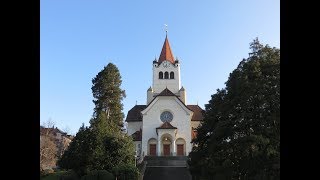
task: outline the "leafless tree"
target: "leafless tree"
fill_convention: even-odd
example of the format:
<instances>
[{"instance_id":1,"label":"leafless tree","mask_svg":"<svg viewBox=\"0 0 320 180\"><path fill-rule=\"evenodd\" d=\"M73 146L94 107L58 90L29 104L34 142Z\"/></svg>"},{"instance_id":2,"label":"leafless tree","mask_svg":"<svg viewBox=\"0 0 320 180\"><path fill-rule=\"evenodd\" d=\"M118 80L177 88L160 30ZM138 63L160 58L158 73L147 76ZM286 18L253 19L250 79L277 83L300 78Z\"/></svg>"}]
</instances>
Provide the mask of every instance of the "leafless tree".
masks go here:
<instances>
[{"instance_id":1,"label":"leafless tree","mask_svg":"<svg viewBox=\"0 0 320 180\"><path fill-rule=\"evenodd\" d=\"M66 127L63 129L64 130L62 131L68 135L70 135L71 132L69 127L68 126L64 126Z\"/></svg>"},{"instance_id":2,"label":"leafless tree","mask_svg":"<svg viewBox=\"0 0 320 180\"><path fill-rule=\"evenodd\" d=\"M40 133L45 136L49 136L54 128L55 124L54 120L53 122L51 118L48 119L48 120L42 123L42 127L45 129L42 129L42 133L41 131Z\"/></svg>"},{"instance_id":3,"label":"leafless tree","mask_svg":"<svg viewBox=\"0 0 320 180\"><path fill-rule=\"evenodd\" d=\"M57 149L56 145L52 139L51 137L47 136L43 136L41 137L40 138L40 170L45 170L43 169L49 168L55 166L57 158L56 157L57 153Z\"/></svg>"},{"instance_id":4,"label":"leafless tree","mask_svg":"<svg viewBox=\"0 0 320 180\"><path fill-rule=\"evenodd\" d=\"M43 123L43 128L40 129L40 171L45 170L43 169L49 168L55 166L57 158L57 147L52 133L51 132L54 128L54 124L55 124L50 118L49 120Z\"/></svg>"}]
</instances>

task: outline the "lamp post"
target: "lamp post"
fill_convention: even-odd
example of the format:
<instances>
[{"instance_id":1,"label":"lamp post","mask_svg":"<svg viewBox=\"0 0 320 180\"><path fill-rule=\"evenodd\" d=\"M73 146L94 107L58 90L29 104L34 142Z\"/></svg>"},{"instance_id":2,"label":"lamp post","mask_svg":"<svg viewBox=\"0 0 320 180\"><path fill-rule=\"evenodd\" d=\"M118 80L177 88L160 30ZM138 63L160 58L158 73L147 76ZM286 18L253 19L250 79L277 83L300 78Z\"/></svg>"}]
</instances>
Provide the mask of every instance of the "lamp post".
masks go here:
<instances>
[{"instance_id":1,"label":"lamp post","mask_svg":"<svg viewBox=\"0 0 320 180\"><path fill-rule=\"evenodd\" d=\"M135 159L135 168L136 166L136 161L137 155L137 151L135 151L135 157L134 155Z\"/></svg>"}]
</instances>

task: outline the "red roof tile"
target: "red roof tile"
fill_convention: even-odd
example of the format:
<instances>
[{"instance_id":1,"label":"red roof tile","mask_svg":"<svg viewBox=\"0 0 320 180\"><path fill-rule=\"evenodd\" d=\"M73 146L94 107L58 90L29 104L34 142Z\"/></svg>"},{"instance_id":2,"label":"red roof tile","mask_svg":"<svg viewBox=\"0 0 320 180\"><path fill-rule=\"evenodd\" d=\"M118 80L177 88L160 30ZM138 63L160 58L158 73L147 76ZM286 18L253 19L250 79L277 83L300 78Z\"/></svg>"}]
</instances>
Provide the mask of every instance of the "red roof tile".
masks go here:
<instances>
[{"instance_id":1,"label":"red roof tile","mask_svg":"<svg viewBox=\"0 0 320 180\"><path fill-rule=\"evenodd\" d=\"M141 121L142 121L142 117L141 112L143 110L148 106L145 105L135 105L132 109L128 111L128 114L126 118L126 122Z\"/></svg>"},{"instance_id":2,"label":"red roof tile","mask_svg":"<svg viewBox=\"0 0 320 180\"><path fill-rule=\"evenodd\" d=\"M175 62L174 57L172 52L170 46L167 36L167 34L163 45L162 50L160 54L160 56L158 61L159 65L162 61L167 60L171 62L173 65Z\"/></svg>"},{"instance_id":3,"label":"red roof tile","mask_svg":"<svg viewBox=\"0 0 320 180\"><path fill-rule=\"evenodd\" d=\"M162 92L157 95L158 96L177 96L175 94L171 92L168 88L165 88Z\"/></svg>"},{"instance_id":4,"label":"red roof tile","mask_svg":"<svg viewBox=\"0 0 320 180\"><path fill-rule=\"evenodd\" d=\"M187 105L187 106L190 110L194 112L192 117L191 121L201 121L205 118L203 116L204 110L202 108L197 105Z\"/></svg>"},{"instance_id":5,"label":"red roof tile","mask_svg":"<svg viewBox=\"0 0 320 180\"><path fill-rule=\"evenodd\" d=\"M159 127L155 129L177 129L177 128L173 126L168 122L165 122Z\"/></svg>"}]
</instances>

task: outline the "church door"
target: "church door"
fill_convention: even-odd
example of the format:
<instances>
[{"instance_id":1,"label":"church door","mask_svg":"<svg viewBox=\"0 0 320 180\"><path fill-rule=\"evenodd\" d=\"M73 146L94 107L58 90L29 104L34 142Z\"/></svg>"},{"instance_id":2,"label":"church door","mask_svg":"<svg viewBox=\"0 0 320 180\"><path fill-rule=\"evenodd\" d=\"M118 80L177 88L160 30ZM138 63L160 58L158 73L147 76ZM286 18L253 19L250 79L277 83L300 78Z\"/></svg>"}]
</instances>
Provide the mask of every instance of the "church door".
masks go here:
<instances>
[{"instance_id":1,"label":"church door","mask_svg":"<svg viewBox=\"0 0 320 180\"><path fill-rule=\"evenodd\" d=\"M177 155L179 156L183 156L184 154L184 145L182 144L178 144L177 147Z\"/></svg>"},{"instance_id":2,"label":"church door","mask_svg":"<svg viewBox=\"0 0 320 180\"><path fill-rule=\"evenodd\" d=\"M156 154L156 144L150 144L150 154L151 156L155 156Z\"/></svg>"},{"instance_id":3,"label":"church door","mask_svg":"<svg viewBox=\"0 0 320 180\"><path fill-rule=\"evenodd\" d=\"M165 156L169 156L170 154L170 144L164 144L163 147L163 151Z\"/></svg>"}]
</instances>

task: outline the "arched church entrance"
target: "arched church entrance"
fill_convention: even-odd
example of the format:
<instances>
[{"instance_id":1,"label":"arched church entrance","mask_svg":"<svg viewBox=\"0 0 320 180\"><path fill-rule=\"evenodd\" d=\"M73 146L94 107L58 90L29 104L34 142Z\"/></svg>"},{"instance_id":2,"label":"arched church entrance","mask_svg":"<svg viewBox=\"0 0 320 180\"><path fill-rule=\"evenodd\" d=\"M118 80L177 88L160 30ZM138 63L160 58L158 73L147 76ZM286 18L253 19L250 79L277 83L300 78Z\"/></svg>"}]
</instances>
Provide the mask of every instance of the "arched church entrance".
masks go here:
<instances>
[{"instance_id":1,"label":"arched church entrance","mask_svg":"<svg viewBox=\"0 0 320 180\"><path fill-rule=\"evenodd\" d=\"M157 142L155 138L150 138L148 141L148 155L152 156L156 156L156 148L157 150L156 146Z\"/></svg>"},{"instance_id":2,"label":"arched church entrance","mask_svg":"<svg viewBox=\"0 0 320 180\"><path fill-rule=\"evenodd\" d=\"M186 152L185 154L186 150L186 141L182 138L178 138L176 141L177 156L185 156Z\"/></svg>"},{"instance_id":3,"label":"arched church entrance","mask_svg":"<svg viewBox=\"0 0 320 180\"><path fill-rule=\"evenodd\" d=\"M168 134L164 134L161 139L162 149L162 153L160 153L164 156L168 156L172 155L172 149L173 151L172 144L172 137Z\"/></svg>"}]
</instances>

